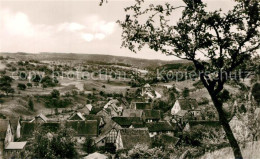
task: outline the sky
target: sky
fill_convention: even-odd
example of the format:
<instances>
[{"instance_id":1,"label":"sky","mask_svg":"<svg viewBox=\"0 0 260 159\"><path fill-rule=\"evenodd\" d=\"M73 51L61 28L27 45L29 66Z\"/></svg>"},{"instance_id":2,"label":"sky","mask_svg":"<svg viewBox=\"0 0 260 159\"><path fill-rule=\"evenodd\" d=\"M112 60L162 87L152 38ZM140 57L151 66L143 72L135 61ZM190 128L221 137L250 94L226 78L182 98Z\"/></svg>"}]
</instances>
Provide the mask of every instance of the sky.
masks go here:
<instances>
[{"instance_id":1,"label":"sky","mask_svg":"<svg viewBox=\"0 0 260 159\"><path fill-rule=\"evenodd\" d=\"M136 54L125 48L121 48L121 29L116 22L118 20L123 20L125 16L124 8L135 3L135 0L110 0L102 6L99 6L99 0L82 0L78 1L72 0L28 0L30 1L22 0L0 0L0 52L20 52L37 53L42 52L73 53L96 54L104 54L120 56L126 56L139 58L152 59L171 60L178 59L173 56L168 56L164 55L159 52L155 52L147 48L145 48ZM227 10L231 9L234 4L233 0L207 0L208 7L211 9L220 9ZM175 5L179 5L183 3L178 0L170 0L169 2ZM177 12L173 16L173 18L176 22L182 12ZM149 0L145 3L158 3L158 0Z\"/></svg>"}]
</instances>

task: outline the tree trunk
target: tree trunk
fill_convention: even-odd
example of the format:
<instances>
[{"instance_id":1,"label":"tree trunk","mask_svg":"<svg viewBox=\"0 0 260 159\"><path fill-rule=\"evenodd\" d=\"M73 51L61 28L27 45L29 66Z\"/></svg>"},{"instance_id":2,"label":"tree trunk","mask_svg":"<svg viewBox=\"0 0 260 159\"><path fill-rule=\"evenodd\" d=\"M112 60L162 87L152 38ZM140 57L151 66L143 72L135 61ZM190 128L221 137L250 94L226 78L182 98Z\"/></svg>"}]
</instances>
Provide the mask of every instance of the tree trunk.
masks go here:
<instances>
[{"instance_id":1,"label":"tree trunk","mask_svg":"<svg viewBox=\"0 0 260 159\"><path fill-rule=\"evenodd\" d=\"M233 152L235 159L243 159L243 157L240 148L236 139L235 138L233 133L231 129L228 121L226 117L222 107L223 105L223 103L217 99L217 97L211 94L212 102L213 100L214 105L216 108L218 112L220 124L221 124L225 132L227 138L233 151Z\"/></svg>"}]
</instances>

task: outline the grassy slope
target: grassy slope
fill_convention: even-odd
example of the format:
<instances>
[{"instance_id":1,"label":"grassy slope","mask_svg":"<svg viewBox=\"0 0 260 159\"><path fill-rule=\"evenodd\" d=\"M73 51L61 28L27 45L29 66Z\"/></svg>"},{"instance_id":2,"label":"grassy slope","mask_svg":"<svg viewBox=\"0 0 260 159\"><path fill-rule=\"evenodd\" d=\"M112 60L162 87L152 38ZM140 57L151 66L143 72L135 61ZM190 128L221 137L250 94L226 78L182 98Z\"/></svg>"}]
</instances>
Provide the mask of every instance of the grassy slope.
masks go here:
<instances>
[{"instance_id":1,"label":"grassy slope","mask_svg":"<svg viewBox=\"0 0 260 159\"><path fill-rule=\"evenodd\" d=\"M248 143L244 146L241 146L242 150L242 152L244 159L256 159L260 158L260 141L256 142L252 142ZM209 153L207 153L201 157L199 158L202 159L233 159L234 157L233 153L231 149L232 148L225 148Z\"/></svg>"}]
</instances>

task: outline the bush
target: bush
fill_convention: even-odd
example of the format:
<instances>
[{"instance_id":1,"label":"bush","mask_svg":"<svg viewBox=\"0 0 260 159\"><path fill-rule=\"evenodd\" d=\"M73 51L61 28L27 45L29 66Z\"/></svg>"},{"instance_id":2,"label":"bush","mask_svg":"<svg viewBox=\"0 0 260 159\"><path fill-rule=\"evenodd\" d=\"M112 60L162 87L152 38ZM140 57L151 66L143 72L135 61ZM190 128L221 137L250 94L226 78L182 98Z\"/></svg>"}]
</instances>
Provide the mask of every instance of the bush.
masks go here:
<instances>
[{"instance_id":1,"label":"bush","mask_svg":"<svg viewBox=\"0 0 260 159\"><path fill-rule=\"evenodd\" d=\"M21 83L17 83L19 84L17 86L19 90L25 90L27 88L25 84Z\"/></svg>"}]
</instances>

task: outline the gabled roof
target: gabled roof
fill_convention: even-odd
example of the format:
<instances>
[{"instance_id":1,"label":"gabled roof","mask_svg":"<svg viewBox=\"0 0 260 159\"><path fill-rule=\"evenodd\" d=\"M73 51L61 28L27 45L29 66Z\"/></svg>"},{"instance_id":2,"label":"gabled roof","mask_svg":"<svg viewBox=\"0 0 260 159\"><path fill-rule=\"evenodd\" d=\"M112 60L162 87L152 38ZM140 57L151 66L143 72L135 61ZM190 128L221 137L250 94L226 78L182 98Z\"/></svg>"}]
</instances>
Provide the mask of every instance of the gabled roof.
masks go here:
<instances>
[{"instance_id":1,"label":"gabled roof","mask_svg":"<svg viewBox=\"0 0 260 159\"><path fill-rule=\"evenodd\" d=\"M109 132L113 129L118 130L122 128L122 127L112 120L109 120L111 121L107 121L109 122L105 124L105 125L101 130L101 134L95 139L95 143L97 143L106 137Z\"/></svg>"},{"instance_id":2,"label":"gabled roof","mask_svg":"<svg viewBox=\"0 0 260 159\"><path fill-rule=\"evenodd\" d=\"M48 118L46 116L41 113L34 118L40 118L45 122L49 121L48 120Z\"/></svg>"},{"instance_id":3,"label":"gabled roof","mask_svg":"<svg viewBox=\"0 0 260 159\"><path fill-rule=\"evenodd\" d=\"M113 117L112 120L116 122L118 124L123 127L129 127L133 124L131 123L143 123L143 120L139 117Z\"/></svg>"},{"instance_id":4,"label":"gabled roof","mask_svg":"<svg viewBox=\"0 0 260 159\"><path fill-rule=\"evenodd\" d=\"M111 99L111 101L110 99L108 103L107 101L107 103L104 107L105 109L112 105L115 106L117 106L115 105L119 103L120 102L116 99Z\"/></svg>"},{"instance_id":5,"label":"gabled roof","mask_svg":"<svg viewBox=\"0 0 260 159\"><path fill-rule=\"evenodd\" d=\"M25 146L27 142L10 142L5 148L5 150L22 150Z\"/></svg>"},{"instance_id":6,"label":"gabled roof","mask_svg":"<svg viewBox=\"0 0 260 159\"><path fill-rule=\"evenodd\" d=\"M184 117L188 112L188 110L182 110L178 111L175 115L175 116Z\"/></svg>"},{"instance_id":7,"label":"gabled roof","mask_svg":"<svg viewBox=\"0 0 260 159\"><path fill-rule=\"evenodd\" d=\"M196 100L197 99L192 99L188 98L190 99L178 99L178 101L182 110L193 110L198 108L198 104Z\"/></svg>"},{"instance_id":8,"label":"gabled roof","mask_svg":"<svg viewBox=\"0 0 260 159\"><path fill-rule=\"evenodd\" d=\"M152 110L148 109L150 110L144 110L145 119L159 119L157 120L161 119L161 114L160 110Z\"/></svg>"},{"instance_id":9,"label":"gabled roof","mask_svg":"<svg viewBox=\"0 0 260 159\"><path fill-rule=\"evenodd\" d=\"M146 88L150 88L151 87L149 83L147 83L142 87Z\"/></svg>"},{"instance_id":10,"label":"gabled roof","mask_svg":"<svg viewBox=\"0 0 260 159\"><path fill-rule=\"evenodd\" d=\"M151 144L151 140L149 136L149 133L147 128L136 128L138 129L132 128L128 128L124 129L121 129L120 132L121 137L124 149L130 149L139 144L150 146Z\"/></svg>"},{"instance_id":11,"label":"gabled roof","mask_svg":"<svg viewBox=\"0 0 260 159\"><path fill-rule=\"evenodd\" d=\"M15 117L11 117L13 118L9 118L11 119L9 120L11 125L11 127L13 131L13 132L17 132L16 131L18 125L18 122L20 122L20 118Z\"/></svg>"},{"instance_id":12,"label":"gabled roof","mask_svg":"<svg viewBox=\"0 0 260 159\"><path fill-rule=\"evenodd\" d=\"M95 152L91 154L90 154L87 156L83 157L83 159L108 159L108 156L107 156L103 154L97 153L99 152Z\"/></svg>"},{"instance_id":13,"label":"gabled roof","mask_svg":"<svg viewBox=\"0 0 260 159\"><path fill-rule=\"evenodd\" d=\"M135 105L136 105L136 109L143 109L141 110L148 109L152 109L152 107L151 103L143 102L136 102Z\"/></svg>"},{"instance_id":14,"label":"gabled roof","mask_svg":"<svg viewBox=\"0 0 260 159\"><path fill-rule=\"evenodd\" d=\"M6 132L8 127L9 121L6 119L0 119L0 140L6 139L5 138Z\"/></svg>"},{"instance_id":15,"label":"gabled roof","mask_svg":"<svg viewBox=\"0 0 260 159\"><path fill-rule=\"evenodd\" d=\"M72 114L68 119L69 120L83 120L84 122L85 118L82 114L81 112L76 112Z\"/></svg>"},{"instance_id":16,"label":"gabled roof","mask_svg":"<svg viewBox=\"0 0 260 159\"><path fill-rule=\"evenodd\" d=\"M87 120L85 121L67 121L66 123L66 127L69 127L75 130L77 134L77 136L83 136L94 137L98 135L98 125L96 120Z\"/></svg>"},{"instance_id":17,"label":"gabled roof","mask_svg":"<svg viewBox=\"0 0 260 159\"><path fill-rule=\"evenodd\" d=\"M143 110L138 110L130 109L127 109L123 110L123 115L121 116L128 117L142 117L143 113Z\"/></svg>"},{"instance_id":18,"label":"gabled roof","mask_svg":"<svg viewBox=\"0 0 260 159\"><path fill-rule=\"evenodd\" d=\"M90 111L92 110L93 106L91 104L87 104L85 107Z\"/></svg>"},{"instance_id":19,"label":"gabled roof","mask_svg":"<svg viewBox=\"0 0 260 159\"><path fill-rule=\"evenodd\" d=\"M149 132L155 132L170 131L174 131L174 129L172 125L168 122L166 121L162 121L162 122L146 123L147 129L148 127Z\"/></svg>"}]
</instances>

